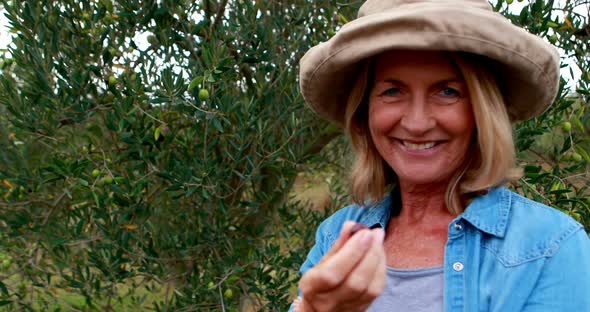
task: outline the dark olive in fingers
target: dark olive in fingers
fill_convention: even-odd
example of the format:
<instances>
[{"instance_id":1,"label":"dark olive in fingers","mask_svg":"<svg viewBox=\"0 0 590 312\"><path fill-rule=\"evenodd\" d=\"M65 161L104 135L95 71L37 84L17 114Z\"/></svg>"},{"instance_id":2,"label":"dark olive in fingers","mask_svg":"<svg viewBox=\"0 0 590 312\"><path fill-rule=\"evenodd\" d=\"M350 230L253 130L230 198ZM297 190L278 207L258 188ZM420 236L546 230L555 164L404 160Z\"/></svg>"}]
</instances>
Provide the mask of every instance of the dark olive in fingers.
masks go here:
<instances>
[{"instance_id":1,"label":"dark olive in fingers","mask_svg":"<svg viewBox=\"0 0 590 312\"><path fill-rule=\"evenodd\" d=\"M352 235L353 235L357 232L364 229L368 229L368 226L362 223L357 223L351 228L350 233Z\"/></svg>"}]
</instances>

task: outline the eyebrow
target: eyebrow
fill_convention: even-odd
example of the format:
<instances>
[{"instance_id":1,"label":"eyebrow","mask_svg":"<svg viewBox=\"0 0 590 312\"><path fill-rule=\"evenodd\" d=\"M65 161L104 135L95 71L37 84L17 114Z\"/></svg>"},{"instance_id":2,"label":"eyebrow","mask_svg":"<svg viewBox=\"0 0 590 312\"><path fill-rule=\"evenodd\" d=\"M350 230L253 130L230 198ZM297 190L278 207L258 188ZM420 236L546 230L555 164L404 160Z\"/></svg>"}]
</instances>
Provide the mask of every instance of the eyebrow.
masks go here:
<instances>
[{"instance_id":1,"label":"eyebrow","mask_svg":"<svg viewBox=\"0 0 590 312\"><path fill-rule=\"evenodd\" d=\"M442 85L448 83L454 82L465 83L465 82L463 79L459 78L449 78L447 79L443 79L434 83L434 85ZM380 82L392 83L393 84L406 85L403 81L395 79L387 79L383 81Z\"/></svg>"}]
</instances>

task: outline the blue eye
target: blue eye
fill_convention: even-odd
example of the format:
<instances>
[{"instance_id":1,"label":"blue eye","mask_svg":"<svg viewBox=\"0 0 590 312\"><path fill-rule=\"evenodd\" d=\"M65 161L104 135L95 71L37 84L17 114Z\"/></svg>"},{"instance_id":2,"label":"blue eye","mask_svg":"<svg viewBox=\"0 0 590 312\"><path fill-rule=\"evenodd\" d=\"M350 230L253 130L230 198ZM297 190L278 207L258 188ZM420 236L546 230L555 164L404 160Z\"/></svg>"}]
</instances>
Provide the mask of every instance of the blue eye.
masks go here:
<instances>
[{"instance_id":1,"label":"blue eye","mask_svg":"<svg viewBox=\"0 0 590 312\"><path fill-rule=\"evenodd\" d=\"M460 95L459 91L456 90L452 88L446 87L448 88L445 88L440 91L440 95L449 97L458 96Z\"/></svg>"},{"instance_id":2,"label":"blue eye","mask_svg":"<svg viewBox=\"0 0 590 312\"><path fill-rule=\"evenodd\" d=\"M446 105L455 103L461 99L462 95L461 91L451 87L445 87L443 88L442 88L436 93L432 96L432 99L437 102L437 103Z\"/></svg>"},{"instance_id":3,"label":"blue eye","mask_svg":"<svg viewBox=\"0 0 590 312\"><path fill-rule=\"evenodd\" d=\"M401 93L399 88L390 88L386 90L382 93L382 95L389 96L395 96L400 94Z\"/></svg>"}]
</instances>

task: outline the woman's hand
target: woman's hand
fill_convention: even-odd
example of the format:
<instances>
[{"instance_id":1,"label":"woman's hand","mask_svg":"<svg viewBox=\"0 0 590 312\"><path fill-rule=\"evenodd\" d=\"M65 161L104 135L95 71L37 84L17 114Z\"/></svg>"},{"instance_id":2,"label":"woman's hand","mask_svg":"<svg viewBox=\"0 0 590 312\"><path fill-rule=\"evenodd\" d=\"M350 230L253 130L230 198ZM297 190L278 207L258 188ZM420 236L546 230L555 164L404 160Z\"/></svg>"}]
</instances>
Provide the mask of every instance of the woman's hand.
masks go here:
<instances>
[{"instance_id":1,"label":"woman's hand","mask_svg":"<svg viewBox=\"0 0 590 312\"><path fill-rule=\"evenodd\" d=\"M375 298L380 295L384 288L386 276L386 263L383 245L384 233L382 229L363 229L354 234L350 234L355 222L346 222L343 226L340 236L334 244L317 265L307 271L300 280L299 287L302 293L302 298L297 310L301 312L350 311L364 311Z\"/></svg>"}]
</instances>

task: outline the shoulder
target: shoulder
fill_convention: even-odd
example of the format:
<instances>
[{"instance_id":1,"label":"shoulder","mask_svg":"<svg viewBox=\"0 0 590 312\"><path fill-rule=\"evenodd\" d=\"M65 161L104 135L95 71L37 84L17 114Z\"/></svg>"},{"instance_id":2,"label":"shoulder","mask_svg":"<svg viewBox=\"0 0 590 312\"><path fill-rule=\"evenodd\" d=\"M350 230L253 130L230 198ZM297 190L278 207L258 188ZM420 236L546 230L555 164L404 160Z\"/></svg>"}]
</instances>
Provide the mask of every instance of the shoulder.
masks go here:
<instances>
[{"instance_id":1,"label":"shoulder","mask_svg":"<svg viewBox=\"0 0 590 312\"><path fill-rule=\"evenodd\" d=\"M389 218L391 203L391 196L387 195L381 201L363 206L356 204L352 204L340 209L323 221L318 229L316 240L321 239L329 246L337 239L343 225L347 221L353 221L362 223L370 227L380 226L385 227Z\"/></svg>"},{"instance_id":2,"label":"shoulder","mask_svg":"<svg viewBox=\"0 0 590 312\"><path fill-rule=\"evenodd\" d=\"M584 233L582 225L566 214L556 209L529 199L507 189L502 189L503 195L508 200L509 214L503 236L492 238L486 241L484 247L497 254L499 261L508 266L541 258L551 257L556 254L566 241L577 233Z\"/></svg>"},{"instance_id":3,"label":"shoulder","mask_svg":"<svg viewBox=\"0 0 590 312\"><path fill-rule=\"evenodd\" d=\"M555 208L534 201L512 191L506 190L511 196L511 216L509 225L507 228L506 236L511 235L515 236L526 235L535 235L540 241L544 241L549 246L558 247L559 244L574 232L583 228L581 224L568 215Z\"/></svg>"},{"instance_id":4,"label":"shoulder","mask_svg":"<svg viewBox=\"0 0 590 312\"><path fill-rule=\"evenodd\" d=\"M351 204L351 205L341 208L334 213L323 221L318 228L317 233L316 241L319 239L326 242L330 245L330 241L334 242L337 238L344 223L349 220L356 220L356 216L360 215L362 209L359 205L355 204Z\"/></svg>"},{"instance_id":5,"label":"shoulder","mask_svg":"<svg viewBox=\"0 0 590 312\"><path fill-rule=\"evenodd\" d=\"M525 229L542 229L545 231L550 230L549 233L555 233L570 232L574 230L582 228L582 225L575 220L570 216L557 209L532 200L514 192L507 190L510 193L511 197L512 222Z\"/></svg>"},{"instance_id":6,"label":"shoulder","mask_svg":"<svg viewBox=\"0 0 590 312\"><path fill-rule=\"evenodd\" d=\"M319 226L316 232L314 245L308 254L306 259L302 265L300 271L302 274L319 262L326 252L327 253L339 236L342 227L345 222L349 220L360 222L365 221L365 224L370 227L373 219L383 219L388 218L389 209L384 209L387 205L387 198L374 205L366 207L354 204L340 209L322 222Z\"/></svg>"}]
</instances>

